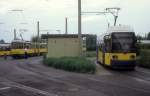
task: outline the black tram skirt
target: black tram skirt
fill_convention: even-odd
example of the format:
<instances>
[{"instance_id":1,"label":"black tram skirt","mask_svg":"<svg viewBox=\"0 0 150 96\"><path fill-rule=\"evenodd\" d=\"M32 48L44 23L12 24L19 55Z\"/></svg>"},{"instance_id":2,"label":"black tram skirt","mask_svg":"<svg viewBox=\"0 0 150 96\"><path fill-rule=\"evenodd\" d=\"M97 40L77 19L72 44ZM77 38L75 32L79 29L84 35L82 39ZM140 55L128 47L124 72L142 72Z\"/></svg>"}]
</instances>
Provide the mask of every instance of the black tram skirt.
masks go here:
<instances>
[{"instance_id":1,"label":"black tram skirt","mask_svg":"<svg viewBox=\"0 0 150 96\"><path fill-rule=\"evenodd\" d=\"M134 68L136 65L136 60L130 60L126 61L118 60L111 60L112 67L123 68Z\"/></svg>"}]
</instances>

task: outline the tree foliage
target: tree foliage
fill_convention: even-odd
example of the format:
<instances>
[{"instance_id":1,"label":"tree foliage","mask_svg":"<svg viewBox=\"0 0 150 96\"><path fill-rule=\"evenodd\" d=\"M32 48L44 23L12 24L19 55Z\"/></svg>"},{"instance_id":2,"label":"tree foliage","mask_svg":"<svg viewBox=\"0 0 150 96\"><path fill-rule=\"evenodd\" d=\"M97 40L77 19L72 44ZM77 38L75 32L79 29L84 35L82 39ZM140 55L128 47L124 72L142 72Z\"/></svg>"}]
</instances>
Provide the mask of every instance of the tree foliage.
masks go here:
<instances>
[{"instance_id":1,"label":"tree foliage","mask_svg":"<svg viewBox=\"0 0 150 96\"><path fill-rule=\"evenodd\" d=\"M87 51L95 51L96 50L96 46L97 36L95 35L89 35L88 37L87 35L86 41L86 45Z\"/></svg>"},{"instance_id":2,"label":"tree foliage","mask_svg":"<svg viewBox=\"0 0 150 96\"><path fill-rule=\"evenodd\" d=\"M31 36L31 41L33 42L37 42L38 40L38 37L37 36L33 36L32 38ZM42 39L40 38L39 38L40 41Z\"/></svg>"},{"instance_id":3,"label":"tree foliage","mask_svg":"<svg viewBox=\"0 0 150 96\"><path fill-rule=\"evenodd\" d=\"M147 39L150 40L150 31L147 36Z\"/></svg>"},{"instance_id":4,"label":"tree foliage","mask_svg":"<svg viewBox=\"0 0 150 96\"><path fill-rule=\"evenodd\" d=\"M1 41L0 39L0 43L3 44L6 42L2 39Z\"/></svg>"},{"instance_id":5,"label":"tree foliage","mask_svg":"<svg viewBox=\"0 0 150 96\"><path fill-rule=\"evenodd\" d=\"M136 36L137 40L143 40L144 37L143 37L139 35Z\"/></svg>"}]
</instances>

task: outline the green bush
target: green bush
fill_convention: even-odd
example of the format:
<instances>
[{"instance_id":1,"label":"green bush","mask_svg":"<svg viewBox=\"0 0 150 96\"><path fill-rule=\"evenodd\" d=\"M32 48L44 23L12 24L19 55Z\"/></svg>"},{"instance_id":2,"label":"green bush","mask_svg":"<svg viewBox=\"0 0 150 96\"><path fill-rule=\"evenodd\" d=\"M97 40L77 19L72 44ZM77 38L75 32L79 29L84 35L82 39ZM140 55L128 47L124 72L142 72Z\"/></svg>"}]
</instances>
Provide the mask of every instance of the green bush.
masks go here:
<instances>
[{"instance_id":1,"label":"green bush","mask_svg":"<svg viewBox=\"0 0 150 96\"><path fill-rule=\"evenodd\" d=\"M137 63L138 63L138 65L143 67L150 68L150 50L140 50L140 58Z\"/></svg>"},{"instance_id":2,"label":"green bush","mask_svg":"<svg viewBox=\"0 0 150 96\"><path fill-rule=\"evenodd\" d=\"M57 69L63 69L69 71L75 72L86 73L95 73L96 69L96 65L90 61L84 58L76 57L62 57L60 58L48 58L43 60L43 63L46 65L53 67Z\"/></svg>"},{"instance_id":3,"label":"green bush","mask_svg":"<svg viewBox=\"0 0 150 96\"><path fill-rule=\"evenodd\" d=\"M87 51L95 51L96 49L97 36L95 35L88 35L86 38L86 45Z\"/></svg>"}]
</instances>

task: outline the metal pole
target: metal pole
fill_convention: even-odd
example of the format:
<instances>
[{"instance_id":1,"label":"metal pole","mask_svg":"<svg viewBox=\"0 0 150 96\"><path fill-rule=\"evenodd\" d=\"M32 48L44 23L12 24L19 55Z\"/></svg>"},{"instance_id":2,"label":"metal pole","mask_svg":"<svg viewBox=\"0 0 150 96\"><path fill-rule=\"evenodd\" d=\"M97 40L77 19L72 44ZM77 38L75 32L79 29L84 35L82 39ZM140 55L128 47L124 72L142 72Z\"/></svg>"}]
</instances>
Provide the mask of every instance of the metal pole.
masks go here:
<instances>
[{"instance_id":1,"label":"metal pole","mask_svg":"<svg viewBox=\"0 0 150 96\"><path fill-rule=\"evenodd\" d=\"M40 31L39 26L39 20L37 23L37 42L38 52L38 56L40 56L40 46L39 33L39 29Z\"/></svg>"},{"instance_id":2,"label":"metal pole","mask_svg":"<svg viewBox=\"0 0 150 96\"><path fill-rule=\"evenodd\" d=\"M78 36L79 42L79 46L80 50L79 48L80 52L80 56L82 56L82 27L81 26L82 22L80 21L82 21L81 14L81 8L82 10L81 5L81 0L78 0Z\"/></svg>"},{"instance_id":3,"label":"metal pole","mask_svg":"<svg viewBox=\"0 0 150 96\"><path fill-rule=\"evenodd\" d=\"M14 39L15 41L17 37L16 36L16 29L14 29Z\"/></svg>"},{"instance_id":4,"label":"metal pole","mask_svg":"<svg viewBox=\"0 0 150 96\"><path fill-rule=\"evenodd\" d=\"M66 29L65 34L68 34L68 18L66 16L65 22L66 20L65 25Z\"/></svg>"},{"instance_id":5,"label":"metal pole","mask_svg":"<svg viewBox=\"0 0 150 96\"><path fill-rule=\"evenodd\" d=\"M115 27L117 22L118 16L114 16L114 25Z\"/></svg>"}]
</instances>

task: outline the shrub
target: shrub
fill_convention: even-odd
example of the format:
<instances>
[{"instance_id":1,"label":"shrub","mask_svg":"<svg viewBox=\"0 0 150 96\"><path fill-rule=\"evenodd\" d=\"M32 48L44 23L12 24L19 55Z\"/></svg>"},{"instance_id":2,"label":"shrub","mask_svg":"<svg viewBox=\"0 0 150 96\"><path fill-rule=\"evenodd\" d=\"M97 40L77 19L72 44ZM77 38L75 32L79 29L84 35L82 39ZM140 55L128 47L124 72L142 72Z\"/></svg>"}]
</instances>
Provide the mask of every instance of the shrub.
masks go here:
<instances>
[{"instance_id":1,"label":"shrub","mask_svg":"<svg viewBox=\"0 0 150 96\"><path fill-rule=\"evenodd\" d=\"M88 35L86 38L86 47L87 51L95 51L96 49L97 36L95 35Z\"/></svg>"},{"instance_id":2,"label":"shrub","mask_svg":"<svg viewBox=\"0 0 150 96\"><path fill-rule=\"evenodd\" d=\"M138 65L143 67L150 68L150 50L140 50L140 58L137 63L138 63Z\"/></svg>"},{"instance_id":3,"label":"shrub","mask_svg":"<svg viewBox=\"0 0 150 96\"><path fill-rule=\"evenodd\" d=\"M96 69L96 65L90 61L84 58L76 57L62 57L60 58L48 58L43 60L43 62L45 65L53 67L57 69L63 69L69 71L75 72L86 73L95 73Z\"/></svg>"}]
</instances>

